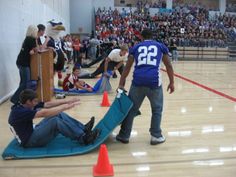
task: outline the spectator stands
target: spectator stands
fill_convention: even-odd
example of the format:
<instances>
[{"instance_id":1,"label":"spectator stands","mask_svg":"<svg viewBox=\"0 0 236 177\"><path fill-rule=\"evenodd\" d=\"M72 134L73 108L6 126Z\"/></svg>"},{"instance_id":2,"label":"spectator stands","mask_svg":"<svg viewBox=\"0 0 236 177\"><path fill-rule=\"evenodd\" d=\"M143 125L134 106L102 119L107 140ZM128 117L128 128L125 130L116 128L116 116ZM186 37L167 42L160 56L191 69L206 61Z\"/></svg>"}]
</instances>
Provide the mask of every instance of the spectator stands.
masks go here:
<instances>
[{"instance_id":1,"label":"spectator stands","mask_svg":"<svg viewBox=\"0 0 236 177\"><path fill-rule=\"evenodd\" d=\"M163 13L160 12L152 16L148 10L151 7L159 7L163 5L163 1L158 1L158 3L149 4L142 1L137 1L137 10L132 10L131 8L127 11L124 7L120 12L117 9L113 10L98 9L95 16L96 22L96 34L102 40L108 41L115 40L119 43L134 43L140 39L140 32L144 28L151 28L155 34L157 40L162 42L169 46L170 42L174 40L180 51L183 49L191 49L191 47L196 47L201 50L197 51L197 52L197 56L201 58L203 54L208 53L213 55L219 58L226 58L228 57L223 57L228 51L227 47L229 42L236 42L236 15L215 13L214 15L209 15L209 10L199 5L193 5L191 4L186 6L175 4L175 9L173 9L169 12ZM180 56L185 56L189 52L186 51L185 55L180 54ZM190 56L196 54L191 52ZM203 49L207 47L209 49Z\"/></svg>"}]
</instances>

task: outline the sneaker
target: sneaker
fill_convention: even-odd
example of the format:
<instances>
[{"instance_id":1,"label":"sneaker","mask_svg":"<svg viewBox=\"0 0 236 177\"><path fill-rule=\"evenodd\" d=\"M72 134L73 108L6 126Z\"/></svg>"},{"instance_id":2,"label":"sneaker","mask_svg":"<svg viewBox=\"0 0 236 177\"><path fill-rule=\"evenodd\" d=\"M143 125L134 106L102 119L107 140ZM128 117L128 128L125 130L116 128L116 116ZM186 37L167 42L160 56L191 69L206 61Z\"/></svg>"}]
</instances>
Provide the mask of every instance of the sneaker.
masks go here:
<instances>
[{"instance_id":1,"label":"sneaker","mask_svg":"<svg viewBox=\"0 0 236 177\"><path fill-rule=\"evenodd\" d=\"M116 137L116 140L124 144L128 144L129 143L129 139L125 139L121 138L118 134Z\"/></svg>"},{"instance_id":2,"label":"sneaker","mask_svg":"<svg viewBox=\"0 0 236 177\"><path fill-rule=\"evenodd\" d=\"M94 125L95 119L95 117L91 117L90 121L85 124L85 132L87 132L91 131Z\"/></svg>"},{"instance_id":3,"label":"sneaker","mask_svg":"<svg viewBox=\"0 0 236 177\"><path fill-rule=\"evenodd\" d=\"M64 99L66 97L65 94L56 94L55 97L57 99Z\"/></svg>"},{"instance_id":4,"label":"sneaker","mask_svg":"<svg viewBox=\"0 0 236 177\"><path fill-rule=\"evenodd\" d=\"M98 138L101 133L101 130L100 129L96 129L93 131L91 131L84 135L86 136L83 136L84 144L87 145L94 143L94 141Z\"/></svg>"},{"instance_id":5,"label":"sneaker","mask_svg":"<svg viewBox=\"0 0 236 177\"><path fill-rule=\"evenodd\" d=\"M151 136L151 139L150 144L152 145L156 145L162 143L164 143L166 139L164 136L159 137L157 138L153 136Z\"/></svg>"}]
</instances>

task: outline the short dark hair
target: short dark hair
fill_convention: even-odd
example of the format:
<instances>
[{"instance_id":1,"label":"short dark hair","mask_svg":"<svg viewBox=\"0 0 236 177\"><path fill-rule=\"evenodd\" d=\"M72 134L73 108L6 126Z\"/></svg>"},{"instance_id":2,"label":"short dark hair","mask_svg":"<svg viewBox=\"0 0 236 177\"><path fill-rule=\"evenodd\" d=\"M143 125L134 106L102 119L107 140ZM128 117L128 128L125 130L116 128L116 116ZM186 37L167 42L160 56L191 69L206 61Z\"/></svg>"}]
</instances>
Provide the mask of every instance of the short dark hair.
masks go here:
<instances>
[{"instance_id":1,"label":"short dark hair","mask_svg":"<svg viewBox=\"0 0 236 177\"><path fill-rule=\"evenodd\" d=\"M37 98L37 93L34 91L30 89L27 89L23 90L20 94L19 99L21 104L25 104L28 100L32 101L33 99Z\"/></svg>"},{"instance_id":2,"label":"short dark hair","mask_svg":"<svg viewBox=\"0 0 236 177\"><path fill-rule=\"evenodd\" d=\"M42 24L38 24L37 27L38 27L38 31L43 31L47 28Z\"/></svg>"},{"instance_id":3,"label":"short dark hair","mask_svg":"<svg viewBox=\"0 0 236 177\"><path fill-rule=\"evenodd\" d=\"M150 29L146 28L141 32L142 37L145 39L152 39L153 35L152 31Z\"/></svg>"},{"instance_id":4,"label":"short dark hair","mask_svg":"<svg viewBox=\"0 0 236 177\"><path fill-rule=\"evenodd\" d=\"M78 64L74 66L72 70L74 72L76 70L80 70L81 68L82 67Z\"/></svg>"}]
</instances>

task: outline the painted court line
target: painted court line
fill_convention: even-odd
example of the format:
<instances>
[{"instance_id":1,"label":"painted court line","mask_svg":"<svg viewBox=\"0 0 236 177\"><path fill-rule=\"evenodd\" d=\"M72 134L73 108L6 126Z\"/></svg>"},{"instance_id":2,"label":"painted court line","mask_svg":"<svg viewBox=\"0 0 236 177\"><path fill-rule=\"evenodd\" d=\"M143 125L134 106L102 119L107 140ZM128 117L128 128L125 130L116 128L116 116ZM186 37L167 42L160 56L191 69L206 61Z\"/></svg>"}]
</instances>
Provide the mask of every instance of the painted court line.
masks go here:
<instances>
[{"instance_id":1,"label":"painted court line","mask_svg":"<svg viewBox=\"0 0 236 177\"><path fill-rule=\"evenodd\" d=\"M221 96L234 102L236 102L236 98L232 97L233 96L228 95L216 90L201 84L189 79L177 74L174 74L175 77L179 78L188 82L204 89L214 93ZM161 68L162 71L166 72L166 70Z\"/></svg>"}]
</instances>

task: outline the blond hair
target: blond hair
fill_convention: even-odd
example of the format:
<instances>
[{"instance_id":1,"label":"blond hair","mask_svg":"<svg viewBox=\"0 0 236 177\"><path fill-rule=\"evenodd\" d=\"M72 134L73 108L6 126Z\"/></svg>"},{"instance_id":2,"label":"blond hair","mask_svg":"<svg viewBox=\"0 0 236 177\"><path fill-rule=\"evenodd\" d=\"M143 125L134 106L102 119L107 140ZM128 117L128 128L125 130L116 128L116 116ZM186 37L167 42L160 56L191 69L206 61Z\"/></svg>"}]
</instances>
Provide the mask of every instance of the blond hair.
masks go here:
<instances>
[{"instance_id":1,"label":"blond hair","mask_svg":"<svg viewBox=\"0 0 236 177\"><path fill-rule=\"evenodd\" d=\"M29 25L27 29L26 36L29 37L37 38L38 30L37 26L33 25Z\"/></svg>"},{"instance_id":2,"label":"blond hair","mask_svg":"<svg viewBox=\"0 0 236 177\"><path fill-rule=\"evenodd\" d=\"M128 45L125 44L120 46L121 51L128 51L129 50Z\"/></svg>"}]
</instances>

